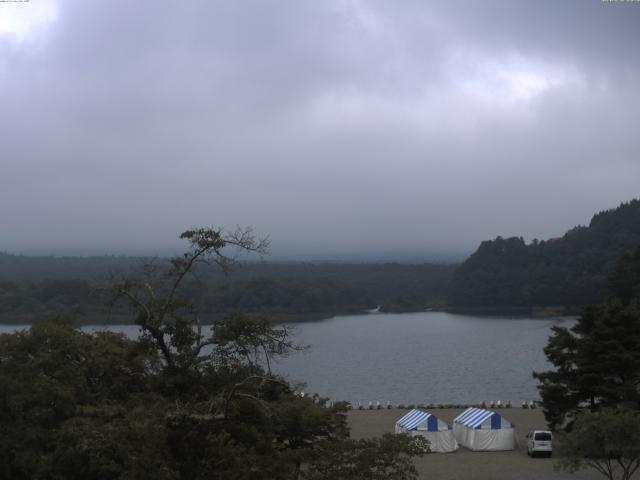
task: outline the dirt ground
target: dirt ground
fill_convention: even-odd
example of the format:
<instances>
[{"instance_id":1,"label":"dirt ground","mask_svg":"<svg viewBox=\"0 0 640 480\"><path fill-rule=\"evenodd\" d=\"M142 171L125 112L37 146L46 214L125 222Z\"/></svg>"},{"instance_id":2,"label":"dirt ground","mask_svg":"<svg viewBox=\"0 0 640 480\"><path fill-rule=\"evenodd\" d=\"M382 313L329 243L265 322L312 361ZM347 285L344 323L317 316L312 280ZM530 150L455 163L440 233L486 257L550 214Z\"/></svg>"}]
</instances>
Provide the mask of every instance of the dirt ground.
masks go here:
<instances>
[{"instance_id":1,"label":"dirt ground","mask_svg":"<svg viewBox=\"0 0 640 480\"><path fill-rule=\"evenodd\" d=\"M503 452L473 452L462 447L456 452L445 454L432 453L417 459L416 463L421 479L472 480L500 480L504 479L541 480L595 480L603 477L593 470L583 470L574 474L554 471L555 460L547 458L530 458L526 452L525 436L528 430L534 428L547 428L541 409L532 410L516 408L498 410L502 415L516 426L516 450ZM348 418L353 438L371 437L393 432L395 423L408 410L391 409L389 410L355 410L348 412ZM430 409L431 412L450 425L454 419L463 409Z\"/></svg>"}]
</instances>

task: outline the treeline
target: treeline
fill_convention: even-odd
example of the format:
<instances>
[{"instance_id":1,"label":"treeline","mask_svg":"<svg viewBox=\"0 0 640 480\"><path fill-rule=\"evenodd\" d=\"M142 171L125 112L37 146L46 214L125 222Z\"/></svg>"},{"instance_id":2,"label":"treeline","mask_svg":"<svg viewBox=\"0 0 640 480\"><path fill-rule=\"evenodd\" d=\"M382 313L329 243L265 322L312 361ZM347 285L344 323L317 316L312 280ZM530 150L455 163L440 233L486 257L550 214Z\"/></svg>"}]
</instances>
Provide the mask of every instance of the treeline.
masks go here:
<instances>
[{"instance_id":1,"label":"treeline","mask_svg":"<svg viewBox=\"0 0 640 480\"><path fill-rule=\"evenodd\" d=\"M86 280L92 282L106 278L119 272L125 272L139 267L150 259L139 257L116 256L108 255L102 256L80 257L34 256L16 255L0 252L0 281L7 281L16 283L37 282L47 279L66 280Z\"/></svg>"},{"instance_id":2,"label":"treeline","mask_svg":"<svg viewBox=\"0 0 640 480\"><path fill-rule=\"evenodd\" d=\"M345 313L355 313L376 307L375 301L365 289L340 282L326 279L308 280L289 277L261 277L252 280L220 283L216 288L208 289L202 301L202 311L211 314L223 314L241 311L271 315L295 314L310 315L330 315L336 312Z\"/></svg>"},{"instance_id":3,"label":"treeline","mask_svg":"<svg viewBox=\"0 0 640 480\"><path fill-rule=\"evenodd\" d=\"M385 311L416 311L442 304L446 295L446 287L455 266L427 264L415 265L387 264L291 264L247 263L236 265L227 277L214 269L198 268L196 280L185 285L185 294L198 306L204 320L213 320L226 314L239 311L267 315L283 321L302 321L360 312L382 305ZM37 258L1 254L0 261L3 265L10 265L9 269L0 269L0 321L6 323L30 323L42 320L50 313L64 312L76 315L79 322L119 323L129 320L120 304L108 305L108 285L119 276L134 277L141 274L143 265L153 263L159 268L166 266L166 259L130 259L114 257L114 265L110 264L107 257L71 258L40 257L43 268L38 270ZM17 280L9 280L11 271L16 272ZM56 261L62 269L56 277ZM25 270L20 272L21 263L25 264ZM83 261L88 266L82 269Z\"/></svg>"},{"instance_id":4,"label":"treeline","mask_svg":"<svg viewBox=\"0 0 640 480\"><path fill-rule=\"evenodd\" d=\"M381 306L382 310L395 312L423 310L427 308L442 306L446 298L449 281L457 265L453 264L417 264L411 265L392 263L382 263L380 264L246 264L234 270L229 278L230 282L251 280L257 278L288 279L294 281L310 282L318 285L318 289L327 283L332 283L342 290L344 295L351 295L361 303L363 299L370 307Z\"/></svg>"},{"instance_id":5,"label":"treeline","mask_svg":"<svg viewBox=\"0 0 640 480\"><path fill-rule=\"evenodd\" d=\"M218 270L203 268L196 269L198 281L186 286L188 297L197 304L205 319L239 311L268 315L285 321L299 321L359 312L381 306L381 311L394 312L418 311L430 308L479 313L531 313L533 307L546 313L575 313L585 305L604 302L607 297L607 280L618 260L640 245L640 200L633 200L614 209L597 213L588 226L575 227L560 238L526 243L522 237L502 238L484 242L462 265L417 264L249 263L237 264L227 277ZM79 315L80 321L122 322L124 313L118 304L106 309L105 287L117 276L136 276L151 264L162 270L169 260L126 257L25 257L0 253L0 322L30 323L50 312L67 312Z\"/></svg>"},{"instance_id":6,"label":"treeline","mask_svg":"<svg viewBox=\"0 0 640 480\"><path fill-rule=\"evenodd\" d=\"M49 314L60 312L69 312L81 316L99 315L103 316L108 314L105 292L85 280L79 279L56 279L37 282L20 282L0 281L0 318L6 323L17 323L30 322L37 318L43 319Z\"/></svg>"},{"instance_id":7,"label":"treeline","mask_svg":"<svg viewBox=\"0 0 640 480\"><path fill-rule=\"evenodd\" d=\"M492 241L485 241L453 274L449 288L449 302L454 307L484 308L488 309L504 307L558 306L570 311L579 309L587 304L604 302L607 297L607 281L618 260L640 245L640 200L633 200L614 209L597 213L588 225L575 227L560 238L543 241L533 240L529 245L521 238L506 238L498 237Z\"/></svg>"}]
</instances>

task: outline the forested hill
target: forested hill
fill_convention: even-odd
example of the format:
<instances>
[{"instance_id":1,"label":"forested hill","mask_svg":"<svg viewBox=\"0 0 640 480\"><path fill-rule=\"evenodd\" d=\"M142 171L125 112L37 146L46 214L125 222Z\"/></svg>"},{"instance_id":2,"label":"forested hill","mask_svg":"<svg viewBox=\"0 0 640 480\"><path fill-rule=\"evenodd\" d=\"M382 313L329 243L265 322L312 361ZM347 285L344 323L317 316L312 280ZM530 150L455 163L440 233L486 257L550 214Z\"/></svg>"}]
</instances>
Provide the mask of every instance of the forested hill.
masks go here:
<instances>
[{"instance_id":1,"label":"forested hill","mask_svg":"<svg viewBox=\"0 0 640 480\"><path fill-rule=\"evenodd\" d=\"M36 256L14 255L4 252L0 252L0 281L19 282L35 282L47 279L58 279L63 280L78 279L92 281L105 278L114 273L128 271L143 264L149 258L105 255L101 256L82 257L62 256Z\"/></svg>"},{"instance_id":2,"label":"forested hill","mask_svg":"<svg viewBox=\"0 0 640 480\"><path fill-rule=\"evenodd\" d=\"M526 244L522 238L506 238L498 237L492 241L486 241L454 272L449 288L449 301L453 307L473 307L490 308L538 306L542 307L559 306L573 308L604 301L607 296L607 280L620 258L640 246L640 200L635 199L614 209L600 212L593 217L589 225L575 227L560 238Z\"/></svg>"},{"instance_id":3,"label":"forested hill","mask_svg":"<svg viewBox=\"0 0 640 480\"><path fill-rule=\"evenodd\" d=\"M258 263L245 263L234 266L227 277L218 270L207 268L198 270L199 283L185 285L185 295L198 305L204 317L214 317L237 311L267 315L273 318L289 321L307 320L363 311L381 305L385 311L416 311L443 305L446 294L446 288L455 266L434 264L405 265L393 263L368 264ZM101 288L108 286L114 274L120 273L126 276L135 276L142 266L151 262L161 268L168 266L168 259L121 257L39 257L17 256L0 253L0 323L30 323L44 320L51 313L74 313L84 323L118 322L127 321L117 307L107 309L105 291Z\"/></svg>"}]
</instances>

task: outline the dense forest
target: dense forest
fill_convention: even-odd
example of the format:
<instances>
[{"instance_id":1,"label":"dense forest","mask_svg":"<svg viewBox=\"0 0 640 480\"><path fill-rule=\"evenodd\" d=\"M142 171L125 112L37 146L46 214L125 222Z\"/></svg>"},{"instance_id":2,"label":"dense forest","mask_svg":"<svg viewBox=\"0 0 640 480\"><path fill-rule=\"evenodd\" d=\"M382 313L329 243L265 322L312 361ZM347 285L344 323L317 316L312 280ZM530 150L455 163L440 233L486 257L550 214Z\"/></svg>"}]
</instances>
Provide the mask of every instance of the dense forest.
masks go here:
<instances>
[{"instance_id":1,"label":"dense forest","mask_svg":"<svg viewBox=\"0 0 640 480\"><path fill-rule=\"evenodd\" d=\"M640 245L640 200L636 199L595 215L588 226L578 226L568 231L563 237L544 241L534 240L527 245L521 237L505 238L499 237L492 241L485 241L453 274L449 288L450 306L461 308L480 308L493 309L507 307L562 307L558 310L572 311L591 303L600 303L607 298L607 280L619 259Z\"/></svg>"},{"instance_id":2,"label":"dense forest","mask_svg":"<svg viewBox=\"0 0 640 480\"><path fill-rule=\"evenodd\" d=\"M270 315L277 320L302 321L328 317L333 315L360 312L380 306L386 311L416 311L443 305L446 294L446 287L455 265L422 264L416 265L388 264L346 264L260 263L237 263L226 275L217 270L205 269L197 270L197 278L187 282L184 288L192 300L197 303L204 320L211 320L236 311ZM0 321L7 323L38 322L52 312L64 312L76 315L79 322L119 323L127 320L125 311L117 304L107 306L106 290L110 282L122 275L131 276L141 275L151 267L162 268L169 260L119 257L29 257L0 254Z\"/></svg>"},{"instance_id":3,"label":"dense forest","mask_svg":"<svg viewBox=\"0 0 640 480\"><path fill-rule=\"evenodd\" d=\"M283 263L248 262L237 264L225 274L217 270L195 269L196 277L184 285L185 292L197 305L206 322L236 311L268 315L278 321L303 321L365 311L380 306L382 311L397 312L419 311L430 308L462 312L493 313L574 313L586 305L607 300L607 279L620 257L640 245L640 200L633 200L616 208L595 214L588 226L578 226L568 231L563 237L526 243L522 237L503 238L482 242L478 249L462 265L383 263L379 264ZM119 276L135 276L167 265L168 259L106 256L100 257L29 257L0 253L0 323L30 323L42 320L52 311L75 314L80 322L120 323L127 320L125 310L118 304L107 305L106 287Z\"/></svg>"}]
</instances>

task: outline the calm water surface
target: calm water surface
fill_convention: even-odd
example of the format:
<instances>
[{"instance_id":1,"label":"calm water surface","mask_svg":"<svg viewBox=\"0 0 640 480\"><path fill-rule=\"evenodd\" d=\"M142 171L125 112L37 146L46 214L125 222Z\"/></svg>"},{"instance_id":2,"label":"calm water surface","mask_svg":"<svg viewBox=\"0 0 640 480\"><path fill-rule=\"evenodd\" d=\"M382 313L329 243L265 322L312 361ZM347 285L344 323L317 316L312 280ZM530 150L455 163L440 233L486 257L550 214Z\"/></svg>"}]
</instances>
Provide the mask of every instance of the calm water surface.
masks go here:
<instances>
[{"instance_id":1,"label":"calm water surface","mask_svg":"<svg viewBox=\"0 0 640 480\"><path fill-rule=\"evenodd\" d=\"M279 362L278 369L292 381L303 380L307 382L307 391L335 398L365 403L372 400L413 403L477 402L483 400L509 399L513 401L540 398L530 372L549 368L543 353L552 326L556 324L572 325L573 319L538 319L488 318L456 315L438 312L425 312L409 314L379 314L336 317L322 322L296 325L296 337L300 343L312 345L309 352L296 355Z\"/></svg>"},{"instance_id":2,"label":"calm water surface","mask_svg":"<svg viewBox=\"0 0 640 480\"><path fill-rule=\"evenodd\" d=\"M539 398L531 371L549 369L542 350L546 344L552 325L571 326L573 319L490 318L456 315L439 312L423 312L408 314L377 314L342 316L318 322L293 325L296 342L312 346L309 350L279 361L273 368L293 382L306 382L305 392L366 404L370 400L391 401L395 403L468 403L484 400L510 399L515 402ZM138 330L136 326L92 326L83 328L90 331L108 328L136 337ZM0 326L0 332L14 331L22 327Z\"/></svg>"}]
</instances>

